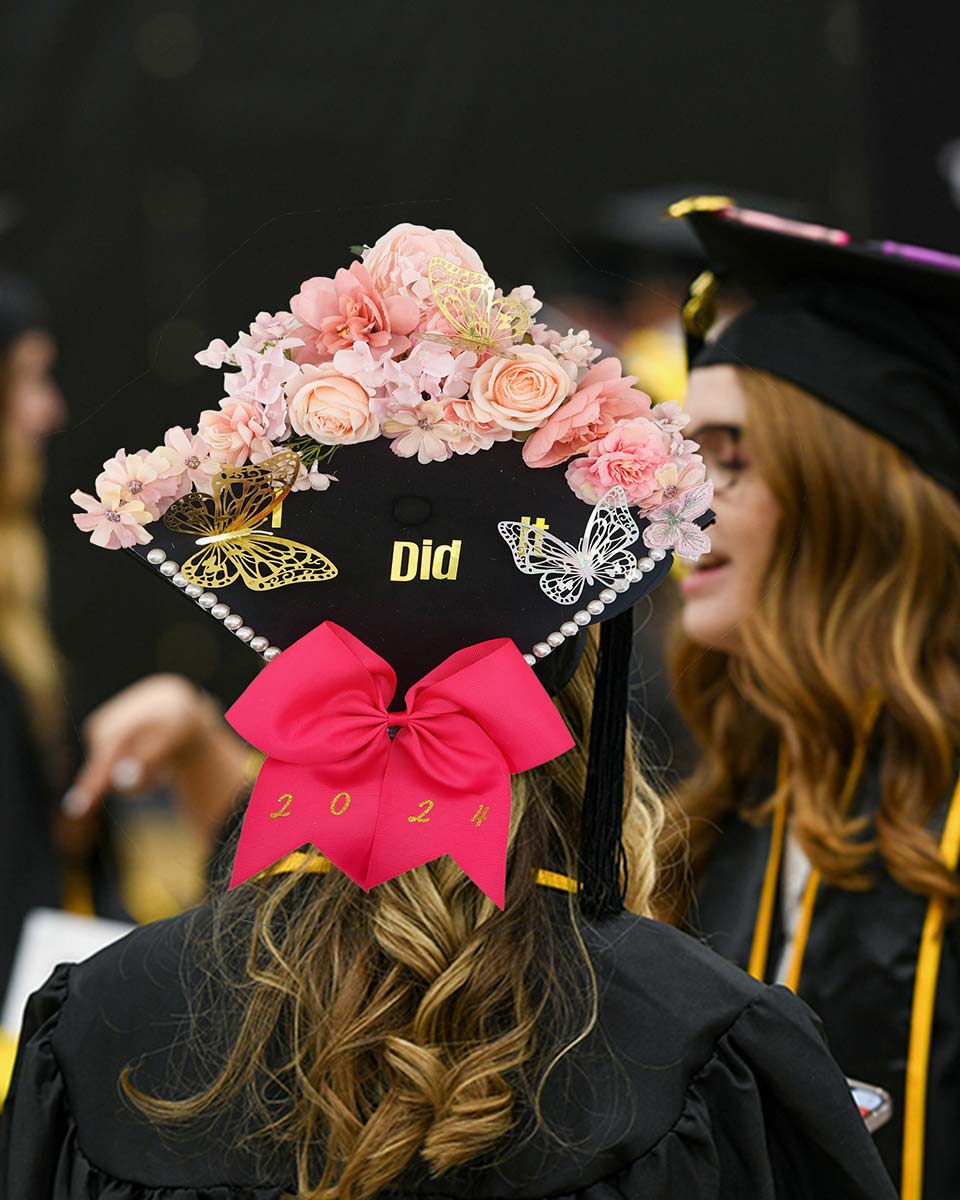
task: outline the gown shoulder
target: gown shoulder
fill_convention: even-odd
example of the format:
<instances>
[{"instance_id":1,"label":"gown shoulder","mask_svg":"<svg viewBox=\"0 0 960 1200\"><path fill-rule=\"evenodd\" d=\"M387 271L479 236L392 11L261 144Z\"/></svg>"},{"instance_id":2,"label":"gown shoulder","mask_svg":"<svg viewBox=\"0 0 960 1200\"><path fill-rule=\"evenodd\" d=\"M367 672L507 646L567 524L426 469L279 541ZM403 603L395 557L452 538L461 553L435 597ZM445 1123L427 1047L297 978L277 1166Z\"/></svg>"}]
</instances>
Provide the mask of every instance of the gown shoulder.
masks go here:
<instances>
[{"instance_id":1,"label":"gown shoulder","mask_svg":"<svg viewBox=\"0 0 960 1200\"><path fill-rule=\"evenodd\" d=\"M600 993L598 1019L592 1034L563 1060L544 1091L542 1127L494 1161L431 1178L422 1171L390 1192L394 1198L505 1200L575 1197L579 1200L741 1200L801 1200L828 1195L834 1200L894 1200L896 1195L809 1010L786 989L757 984L689 936L649 920L624 916L584 930ZM84 1200L97 1194L116 1200L277 1200L297 1192L290 1179L270 1178L252 1152L241 1147L242 1117L226 1112L201 1128L157 1129L128 1105L117 1086L121 1070L132 1062L147 1063L156 1080L173 1077L189 1087L189 1057L179 1052L198 943L208 915L203 909L140 929L84 963L59 967L28 1005L11 1092L0 1122L0 1193L10 1200Z\"/></svg>"}]
</instances>

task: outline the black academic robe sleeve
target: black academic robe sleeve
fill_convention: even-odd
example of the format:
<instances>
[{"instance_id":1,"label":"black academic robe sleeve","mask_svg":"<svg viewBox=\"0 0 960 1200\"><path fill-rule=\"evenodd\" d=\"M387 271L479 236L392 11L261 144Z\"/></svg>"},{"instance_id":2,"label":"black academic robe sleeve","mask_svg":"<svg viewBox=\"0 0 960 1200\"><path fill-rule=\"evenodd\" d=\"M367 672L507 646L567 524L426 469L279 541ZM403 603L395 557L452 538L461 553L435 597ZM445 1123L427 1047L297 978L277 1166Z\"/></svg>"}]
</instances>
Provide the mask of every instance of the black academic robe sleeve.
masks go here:
<instances>
[{"instance_id":1,"label":"black academic robe sleeve","mask_svg":"<svg viewBox=\"0 0 960 1200\"><path fill-rule=\"evenodd\" d=\"M34 907L59 907L61 900L61 883L58 855L54 845L49 789L43 777L21 695L9 675L0 669L0 999L5 994L25 914Z\"/></svg>"},{"instance_id":2,"label":"black academic robe sleeve","mask_svg":"<svg viewBox=\"0 0 960 1200\"><path fill-rule=\"evenodd\" d=\"M716 1041L710 1055L690 1079L682 1109L652 1146L621 1168L598 1179L587 1166L584 1185L564 1194L583 1200L893 1200L895 1195L836 1067L829 1056L809 1010L782 988L758 991ZM54 1044L57 1021L69 994L72 967L61 967L31 1001L10 1097L0 1123L0 1182L5 1200L89 1200L94 1196L120 1200L281 1200L285 1188L247 1179L214 1181L197 1161L197 1187L186 1186L172 1158L168 1178L137 1179L139 1164L131 1159L127 1178L109 1172L87 1156L79 1131L116 1119L117 1105L75 1113ZM452 1186L440 1178L417 1190L390 1192L394 1198L514 1200L550 1194L537 1191L538 1179L499 1177L496 1189L483 1187Z\"/></svg>"}]
</instances>

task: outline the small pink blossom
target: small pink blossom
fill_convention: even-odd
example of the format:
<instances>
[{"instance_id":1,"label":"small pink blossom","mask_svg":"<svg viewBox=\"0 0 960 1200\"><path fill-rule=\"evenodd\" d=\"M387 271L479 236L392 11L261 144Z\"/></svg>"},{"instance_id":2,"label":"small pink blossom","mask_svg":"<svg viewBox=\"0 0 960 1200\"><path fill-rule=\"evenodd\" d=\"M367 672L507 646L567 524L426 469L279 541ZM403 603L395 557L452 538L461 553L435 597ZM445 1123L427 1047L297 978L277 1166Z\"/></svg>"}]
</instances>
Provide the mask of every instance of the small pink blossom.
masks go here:
<instances>
[{"instance_id":1,"label":"small pink blossom","mask_svg":"<svg viewBox=\"0 0 960 1200\"><path fill-rule=\"evenodd\" d=\"M273 342L279 342L289 337L298 324L297 320L292 313L283 311L273 314L264 311L259 313L249 328L251 337L260 343Z\"/></svg>"},{"instance_id":2,"label":"small pink blossom","mask_svg":"<svg viewBox=\"0 0 960 1200\"><path fill-rule=\"evenodd\" d=\"M338 351L333 358L333 365L341 374L355 380L363 386L371 397L380 392L384 385L384 372L386 363L390 361L390 355L375 357L372 352L368 343L359 341L354 343L351 349Z\"/></svg>"},{"instance_id":3,"label":"small pink blossom","mask_svg":"<svg viewBox=\"0 0 960 1200\"><path fill-rule=\"evenodd\" d=\"M486 413L481 413L470 398L465 396L461 398L448 397L443 400L444 417L452 424L459 426L464 435L453 447L457 454L472 454L478 451L490 449L495 443L513 439L513 431L501 426Z\"/></svg>"},{"instance_id":4,"label":"small pink blossom","mask_svg":"<svg viewBox=\"0 0 960 1200\"><path fill-rule=\"evenodd\" d=\"M215 369L219 369L226 363L233 365L232 348L222 339L217 338L210 342L206 349L195 354L195 360L201 365Z\"/></svg>"},{"instance_id":5,"label":"small pink blossom","mask_svg":"<svg viewBox=\"0 0 960 1200\"><path fill-rule=\"evenodd\" d=\"M263 451L267 457L273 451L267 432L269 422L262 408L253 402L245 399L228 398L221 401L218 409L201 412L198 424L198 434L209 447L211 455L220 466L239 466L247 462L254 451Z\"/></svg>"},{"instance_id":6,"label":"small pink blossom","mask_svg":"<svg viewBox=\"0 0 960 1200\"><path fill-rule=\"evenodd\" d=\"M690 421L690 416L682 410L679 404L674 401L657 403L653 409L651 416L666 432L677 433L683 429Z\"/></svg>"},{"instance_id":7,"label":"small pink blossom","mask_svg":"<svg viewBox=\"0 0 960 1200\"><path fill-rule=\"evenodd\" d=\"M123 495L123 488L119 484L104 480L98 486L98 498L78 490L71 493L71 500L85 511L73 515L74 522L81 531L90 533L91 543L107 549L128 548L136 544L148 544L153 536L142 527L153 519L141 499Z\"/></svg>"},{"instance_id":8,"label":"small pink blossom","mask_svg":"<svg viewBox=\"0 0 960 1200\"><path fill-rule=\"evenodd\" d=\"M703 483L706 477L706 472L702 460L697 456L687 456L672 459L655 470L654 475L657 486L645 500L645 506L656 506L669 503L677 499L692 488Z\"/></svg>"},{"instance_id":9,"label":"small pink blossom","mask_svg":"<svg viewBox=\"0 0 960 1200\"><path fill-rule=\"evenodd\" d=\"M374 351L401 353L411 345L408 334L415 328L420 315L419 306L412 299L401 296L384 297L378 291L365 267L355 261L348 269L339 269L334 278L315 277L304 282L290 303L292 311L301 324L296 332L305 344L295 355L300 363L315 363L328 360L339 350L348 349L358 342L367 342Z\"/></svg>"},{"instance_id":10,"label":"small pink blossom","mask_svg":"<svg viewBox=\"0 0 960 1200\"><path fill-rule=\"evenodd\" d=\"M472 363L476 362L476 355L468 354L464 363L459 363L464 354L455 356L448 348L426 341L418 343L406 358L400 361L387 359L382 366L385 391L383 410L387 412L413 408L425 400L440 401L448 394L448 383L454 393L464 394L473 376Z\"/></svg>"},{"instance_id":11,"label":"small pink blossom","mask_svg":"<svg viewBox=\"0 0 960 1200\"><path fill-rule=\"evenodd\" d=\"M289 434L284 387L298 372L298 365L289 359L278 346L272 346L261 352L245 348L236 349L235 356L239 372L224 375L224 384L228 397L254 402L262 407L266 420L266 436L272 439L281 439Z\"/></svg>"},{"instance_id":12,"label":"small pink blossom","mask_svg":"<svg viewBox=\"0 0 960 1200\"><path fill-rule=\"evenodd\" d=\"M338 476L321 472L318 463L314 463L308 470L303 466L297 479L294 483L291 490L295 492L310 490L317 491L327 491L332 483L338 482Z\"/></svg>"},{"instance_id":13,"label":"small pink blossom","mask_svg":"<svg viewBox=\"0 0 960 1200\"><path fill-rule=\"evenodd\" d=\"M706 482L688 489L683 494L648 513L649 523L643 534L644 545L652 549L675 550L680 557L694 560L710 551L711 545L709 536L695 524L695 519L706 512L712 500L713 492L713 482Z\"/></svg>"},{"instance_id":14,"label":"small pink blossom","mask_svg":"<svg viewBox=\"0 0 960 1200\"><path fill-rule=\"evenodd\" d=\"M402 457L416 457L421 464L450 459L456 444L464 439L463 431L456 425L446 420L442 405L432 400L419 403L416 408L399 410L384 419L381 427L383 434L392 440L391 448L394 453Z\"/></svg>"},{"instance_id":15,"label":"small pink blossom","mask_svg":"<svg viewBox=\"0 0 960 1200\"><path fill-rule=\"evenodd\" d=\"M529 467L551 467L585 451L589 445L605 436L617 421L651 415L651 402L648 396L634 388L635 376L622 376L620 362L615 358L606 358L591 368L581 382L579 390L527 439L523 448L523 459Z\"/></svg>"},{"instance_id":16,"label":"small pink blossom","mask_svg":"<svg viewBox=\"0 0 960 1200\"><path fill-rule=\"evenodd\" d=\"M120 448L115 456L104 463L102 471L96 481L97 493L101 494L102 486L106 484L115 485L120 488L123 498L138 499L151 515L150 520L156 519L167 506L177 490L177 483L172 484L167 474L168 467L165 462L156 460L145 450L130 454Z\"/></svg>"},{"instance_id":17,"label":"small pink blossom","mask_svg":"<svg viewBox=\"0 0 960 1200\"><path fill-rule=\"evenodd\" d=\"M530 285L521 285L512 289L508 298L517 301L523 305L531 317L537 314L543 306L541 301L535 297L534 288Z\"/></svg>"},{"instance_id":18,"label":"small pink blossom","mask_svg":"<svg viewBox=\"0 0 960 1200\"><path fill-rule=\"evenodd\" d=\"M590 445L585 456L574 459L567 465L566 478L573 491L585 501L595 503L613 487L623 486L629 505L645 508L650 495L659 495L660 489L656 479L656 471L670 459L672 447L670 436L648 417L618 423L600 440Z\"/></svg>"},{"instance_id":19,"label":"small pink blossom","mask_svg":"<svg viewBox=\"0 0 960 1200\"><path fill-rule=\"evenodd\" d=\"M220 464L214 461L210 454L209 447L202 437L182 427L176 426L166 430L163 448L158 448L158 453L165 451L187 480L189 484L205 494L212 494L212 478L220 470Z\"/></svg>"}]
</instances>

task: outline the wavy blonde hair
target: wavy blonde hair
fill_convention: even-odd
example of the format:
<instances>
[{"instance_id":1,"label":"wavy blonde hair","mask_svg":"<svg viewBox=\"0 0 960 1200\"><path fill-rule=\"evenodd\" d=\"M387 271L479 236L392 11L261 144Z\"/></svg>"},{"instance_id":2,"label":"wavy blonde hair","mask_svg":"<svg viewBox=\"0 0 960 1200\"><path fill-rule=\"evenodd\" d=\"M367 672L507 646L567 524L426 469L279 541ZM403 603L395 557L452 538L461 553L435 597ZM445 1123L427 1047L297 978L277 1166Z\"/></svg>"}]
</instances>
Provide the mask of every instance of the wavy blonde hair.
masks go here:
<instances>
[{"instance_id":1,"label":"wavy blonde hair","mask_svg":"<svg viewBox=\"0 0 960 1200\"><path fill-rule=\"evenodd\" d=\"M122 1078L126 1093L153 1120L185 1120L238 1103L261 1148L294 1150L299 1198L313 1200L366 1200L389 1186L419 1154L435 1177L506 1145L521 1135L526 1117L539 1122L539 1094L554 1065L594 1027L597 1008L596 984L571 895L560 922L546 892L534 883L534 871L546 865L575 876L597 648L594 630L577 673L556 701L578 743L573 751L514 780L506 906L501 913L449 858L423 866L364 893L343 875L316 876L307 863L293 873L237 889L214 902L211 981L205 997L198 997L190 1052L202 1054L222 1019L200 1021L199 1013L228 1013L234 1032L214 1050L209 1086L184 1100L159 1099L135 1088L129 1068ZM655 882L654 852L662 806L644 782L632 744L626 753L625 834L631 863L628 905L646 912ZM277 1029L285 1042L277 1060Z\"/></svg>"},{"instance_id":2,"label":"wavy blonde hair","mask_svg":"<svg viewBox=\"0 0 960 1200\"><path fill-rule=\"evenodd\" d=\"M680 634L672 654L676 696L703 749L702 764L676 798L690 821L694 871L709 851L719 818L737 807L780 743L788 758L792 828L808 856L830 883L855 891L871 886L870 860L878 851L891 874L905 889L954 904L960 897L960 882L944 862L928 823L954 783L960 749L960 506L954 496L915 468L896 447L793 385L762 372L737 369L746 398L751 465L774 494L781 518L757 603L740 627L743 652L734 656L702 649ZM881 803L872 824L841 809L845 780L869 740L867 713L881 704L875 735L881 748ZM744 818L761 823L779 799L779 792L757 807L742 809Z\"/></svg>"}]
</instances>

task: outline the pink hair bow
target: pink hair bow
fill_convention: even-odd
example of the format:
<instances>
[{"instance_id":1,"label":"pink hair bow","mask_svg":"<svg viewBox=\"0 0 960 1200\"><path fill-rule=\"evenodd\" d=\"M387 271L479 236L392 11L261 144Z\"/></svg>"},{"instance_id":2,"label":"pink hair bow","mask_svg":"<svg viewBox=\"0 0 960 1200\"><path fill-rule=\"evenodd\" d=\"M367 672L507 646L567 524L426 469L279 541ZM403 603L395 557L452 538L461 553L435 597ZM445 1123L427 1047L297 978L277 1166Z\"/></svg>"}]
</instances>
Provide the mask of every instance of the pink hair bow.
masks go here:
<instances>
[{"instance_id":1,"label":"pink hair bow","mask_svg":"<svg viewBox=\"0 0 960 1200\"><path fill-rule=\"evenodd\" d=\"M512 641L498 638L457 651L408 690L402 713L387 710L397 683L392 667L357 638L333 622L325 622L288 648L265 668L228 711L227 720L242 737L267 755L251 795L233 868L231 888L308 842L365 890L447 853L499 907L503 907L510 812L510 774L530 769L569 750L574 743L559 713Z\"/></svg>"}]
</instances>

